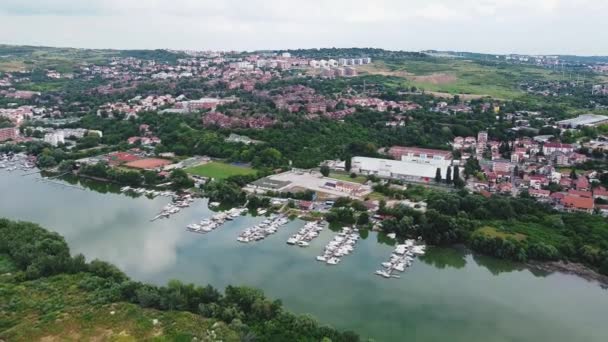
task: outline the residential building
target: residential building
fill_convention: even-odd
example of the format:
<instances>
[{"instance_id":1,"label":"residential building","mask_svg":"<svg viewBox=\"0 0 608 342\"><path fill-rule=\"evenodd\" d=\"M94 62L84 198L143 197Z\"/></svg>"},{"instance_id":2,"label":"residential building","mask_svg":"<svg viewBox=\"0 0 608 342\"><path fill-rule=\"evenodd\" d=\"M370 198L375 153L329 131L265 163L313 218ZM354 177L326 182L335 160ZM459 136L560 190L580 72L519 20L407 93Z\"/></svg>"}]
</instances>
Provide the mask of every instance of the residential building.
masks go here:
<instances>
[{"instance_id":1,"label":"residential building","mask_svg":"<svg viewBox=\"0 0 608 342\"><path fill-rule=\"evenodd\" d=\"M19 135L19 131L17 128L13 127L8 127L10 128L0 128L0 142L11 140L15 140Z\"/></svg>"},{"instance_id":2,"label":"residential building","mask_svg":"<svg viewBox=\"0 0 608 342\"><path fill-rule=\"evenodd\" d=\"M567 153L575 152L574 151L574 146L570 144L566 144L554 142L548 142L550 143L545 143L543 146L543 153L544 153L546 157L556 152Z\"/></svg>"}]
</instances>

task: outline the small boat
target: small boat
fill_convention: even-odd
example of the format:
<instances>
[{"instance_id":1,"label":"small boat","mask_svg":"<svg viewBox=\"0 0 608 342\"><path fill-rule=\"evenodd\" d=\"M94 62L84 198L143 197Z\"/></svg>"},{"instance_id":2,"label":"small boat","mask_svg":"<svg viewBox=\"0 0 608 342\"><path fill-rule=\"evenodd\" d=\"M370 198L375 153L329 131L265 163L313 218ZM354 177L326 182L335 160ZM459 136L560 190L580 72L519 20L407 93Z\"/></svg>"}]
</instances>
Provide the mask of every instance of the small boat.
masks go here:
<instances>
[{"instance_id":1,"label":"small boat","mask_svg":"<svg viewBox=\"0 0 608 342\"><path fill-rule=\"evenodd\" d=\"M340 259L335 257L333 257L329 259L326 262L327 264L332 265L337 265L340 261Z\"/></svg>"},{"instance_id":2,"label":"small boat","mask_svg":"<svg viewBox=\"0 0 608 342\"><path fill-rule=\"evenodd\" d=\"M308 247L309 245L309 243L305 241L300 241L296 244L300 247Z\"/></svg>"},{"instance_id":3,"label":"small boat","mask_svg":"<svg viewBox=\"0 0 608 342\"><path fill-rule=\"evenodd\" d=\"M323 256L317 256L316 259L317 261L326 262L326 258Z\"/></svg>"},{"instance_id":4,"label":"small boat","mask_svg":"<svg viewBox=\"0 0 608 342\"><path fill-rule=\"evenodd\" d=\"M290 238L287 240L287 244L293 245L297 243L298 240L295 238Z\"/></svg>"},{"instance_id":5,"label":"small boat","mask_svg":"<svg viewBox=\"0 0 608 342\"><path fill-rule=\"evenodd\" d=\"M391 276L391 274L383 270L378 270L374 272L376 273L374 274L379 275L386 278L390 278Z\"/></svg>"}]
</instances>

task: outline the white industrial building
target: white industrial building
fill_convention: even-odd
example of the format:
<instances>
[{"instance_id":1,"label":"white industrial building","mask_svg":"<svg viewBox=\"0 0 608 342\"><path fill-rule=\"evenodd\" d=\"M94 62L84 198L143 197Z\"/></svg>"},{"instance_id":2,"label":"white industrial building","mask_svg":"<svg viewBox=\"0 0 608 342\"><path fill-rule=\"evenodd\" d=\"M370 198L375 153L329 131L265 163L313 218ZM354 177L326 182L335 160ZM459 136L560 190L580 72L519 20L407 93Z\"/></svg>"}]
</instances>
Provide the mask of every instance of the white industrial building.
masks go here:
<instances>
[{"instance_id":1,"label":"white industrial building","mask_svg":"<svg viewBox=\"0 0 608 342\"><path fill-rule=\"evenodd\" d=\"M437 167L441 170L442 179L446 178L447 170L451 165L451 160L440 161L436 160L432 163L424 163L413 161L394 160L364 157L353 157L351 170L358 173L368 175L375 175L379 177L397 179L428 182L435 179Z\"/></svg>"},{"instance_id":2,"label":"white industrial building","mask_svg":"<svg viewBox=\"0 0 608 342\"><path fill-rule=\"evenodd\" d=\"M578 128L583 127L596 126L608 123L608 116L592 114L585 114L574 118L566 120L558 121L557 124L560 128Z\"/></svg>"}]
</instances>

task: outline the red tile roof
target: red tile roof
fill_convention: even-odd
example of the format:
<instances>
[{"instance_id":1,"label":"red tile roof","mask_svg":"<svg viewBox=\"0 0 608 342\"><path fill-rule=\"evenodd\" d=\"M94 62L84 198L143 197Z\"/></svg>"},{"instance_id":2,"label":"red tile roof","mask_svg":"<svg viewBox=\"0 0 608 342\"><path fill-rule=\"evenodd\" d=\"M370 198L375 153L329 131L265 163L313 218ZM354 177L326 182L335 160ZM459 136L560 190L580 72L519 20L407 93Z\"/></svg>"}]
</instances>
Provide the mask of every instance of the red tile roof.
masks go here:
<instances>
[{"instance_id":1,"label":"red tile roof","mask_svg":"<svg viewBox=\"0 0 608 342\"><path fill-rule=\"evenodd\" d=\"M561 202L565 207L578 209L585 210L590 210L594 208L594 202L592 198L581 197L569 195L568 195L563 198Z\"/></svg>"},{"instance_id":2,"label":"red tile roof","mask_svg":"<svg viewBox=\"0 0 608 342\"><path fill-rule=\"evenodd\" d=\"M577 197L592 198L593 194L589 191L583 191L571 189L568 191L568 195L577 196Z\"/></svg>"}]
</instances>

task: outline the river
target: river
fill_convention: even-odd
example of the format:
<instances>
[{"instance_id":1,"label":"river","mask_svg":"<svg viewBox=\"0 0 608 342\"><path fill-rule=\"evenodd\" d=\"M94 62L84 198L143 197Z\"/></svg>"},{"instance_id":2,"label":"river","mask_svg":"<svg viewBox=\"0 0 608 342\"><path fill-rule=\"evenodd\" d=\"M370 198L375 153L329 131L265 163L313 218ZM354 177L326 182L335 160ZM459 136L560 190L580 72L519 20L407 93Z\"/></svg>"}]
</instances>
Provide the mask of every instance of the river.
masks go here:
<instances>
[{"instance_id":1,"label":"river","mask_svg":"<svg viewBox=\"0 0 608 342\"><path fill-rule=\"evenodd\" d=\"M35 222L66 237L73 253L83 253L89 260L97 258L114 263L134 279L161 284L174 279L222 288L229 284L254 286L263 289L270 298L280 298L288 309L297 313L309 313L324 323L382 341L608 341L608 292L595 283L569 274L533 272L521 265L471 254L459 249L432 248L398 279L385 279L372 274L389 256L393 248L378 233L371 233L357 245L353 253L336 266L327 266L314 260L334 233L326 230L307 248L288 246L284 241L304 223L298 220L291 222L276 234L260 242L245 245L236 241L237 233L262 219L244 216L207 235L186 232L185 226L212 215L205 200L197 200L193 206L166 220L149 221L169 200L165 198L134 198L110 191L116 189L109 185L87 182L95 191L41 181L39 175L23 175L0 170L0 217Z\"/></svg>"}]
</instances>

